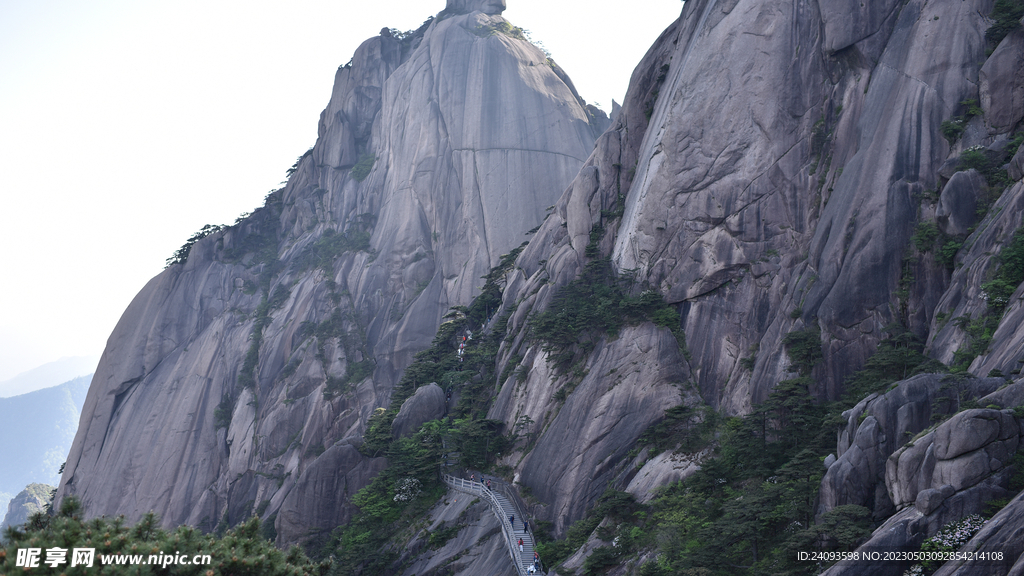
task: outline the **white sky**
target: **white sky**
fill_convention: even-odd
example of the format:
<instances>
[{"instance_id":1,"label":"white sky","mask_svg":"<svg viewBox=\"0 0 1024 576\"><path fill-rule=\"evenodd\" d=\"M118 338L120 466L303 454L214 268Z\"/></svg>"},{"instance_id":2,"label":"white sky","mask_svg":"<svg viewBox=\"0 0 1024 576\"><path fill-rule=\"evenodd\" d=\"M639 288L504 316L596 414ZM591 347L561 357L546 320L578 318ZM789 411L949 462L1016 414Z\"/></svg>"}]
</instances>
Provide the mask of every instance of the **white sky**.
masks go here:
<instances>
[{"instance_id":1,"label":"white sky","mask_svg":"<svg viewBox=\"0 0 1024 576\"><path fill-rule=\"evenodd\" d=\"M292 163L315 142L318 117L330 97L335 69L349 60L358 45L384 27L412 30L445 7L445 0L297 0L273 2L265 0L0 0L0 303L0 380L64 356L98 355L128 302L191 234L207 223L227 224L261 204L266 192L279 187ZM612 97L621 103L631 71L659 34L681 13L680 0L636 0L628 6L609 0L508 0L507 20L530 31L572 78L582 97L609 112Z\"/></svg>"}]
</instances>

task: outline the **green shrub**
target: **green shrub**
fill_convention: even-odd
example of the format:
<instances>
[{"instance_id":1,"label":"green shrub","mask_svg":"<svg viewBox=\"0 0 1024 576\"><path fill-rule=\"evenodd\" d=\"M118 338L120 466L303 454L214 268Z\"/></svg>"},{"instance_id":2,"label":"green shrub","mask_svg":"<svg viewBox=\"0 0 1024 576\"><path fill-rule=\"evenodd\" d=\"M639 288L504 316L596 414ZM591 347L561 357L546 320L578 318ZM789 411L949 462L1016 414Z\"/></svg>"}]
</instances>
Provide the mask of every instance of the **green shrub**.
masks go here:
<instances>
[{"instance_id":1,"label":"green shrub","mask_svg":"<svg viewBox=\"0 0 1024 576\"><path fill-rule=\"evenodd\" d=\"M185 263L191 250L195 243L202 239L223 229L224 227L220 225L213 225L207 224L189 238L171 257L166 260L166 268L176 264L181 264Z\"/></svg>"},{"instance_id":2,"label":"green shrub","mask_svg":"<svg viewBox=\"0 0 1024 576\"><path fill-rule=\"evenodd\" d=\"M339 233L332 229L325 230L322 235L313 242L306 246L293 262L292 269L299 272L315 268L319 268L329 275L333 275L333 264L335 259L347 252L370 251L370 240L373 228L376 222L376 217L371 214L364 214L357 218L355 222L351 223L344 233Z\"/></svg>"},{"instance_id":3,"label":"green shrub","mask_svg":"<svg viewBox=\"0 0 1024 576\"><path fill-rule=\"evenodd\" d=\"M351 175L357 182L361 182L366 179L374 165L376 159L375 155L369 154L365 154L360 157L358 161L351 170Z\"/></svg>"},{"instance_id":4,"label":"green shrub","mask_svg":"<svg viewBox=\"0 0 1024 576\"><path fill-rule=\"evenodd\" d=\"M948 237L942 244L937 257L938 261L949 270L953 270L955 263L955 257L964 244L964 239L959 237Z\"/></svg>"},{"instance_id":5,"label":"green shrub","mask_svg":"<svg viewBox=\"0 0 1024 576\"><path fill-rule=\"evenodd\" d=\"M681 348L685 352L685 339L677 309L666 303L659 292L649 288L635 296L629 295L622 285L624 280L613 275L610 260L599 257L598 245L605 230L598 224L590 232L590 242L584 252L590 260L579 277L557 291L546 310L531 315L529 323L533 338L542 342L542 350L547 353L547 361L561 374L565 374L576 359L591 351L599 338L605 335L615 335L623 326L648 321L671 330Z\"/></svg>"},{"instance_id":6,"label":"green shrub","mask_svg":"<svg viewBox=\"0 0 1024 576\"><path fill-rule=\"evenodd\" d=\"M1021 18L1024 17L1024 1L1020 0L996 0L990 16L994 21L993 25L986 30L985 36L987 41L993 46L998 45L1004 37L1014 30L1019 28Z\"/></svg>"},{"instance_id":7,"label":"green shrub","mask_svg":"<svg viewBox=\"0 0 1024 576\"><path fill-rule=\"evenodd\" d=\"M787 353L794 364L790 367L803 375L808 375L817 363L823 359L820 331L816 323L803 329L788 333L783 340Z\"/></svg>"},{"instance_id":8,"label":"green shrub","mask_svg":"<svg viewBox=\"0 0 1024 576\"><path fill-rule=\"evenodd\" d=\"M943 121L940 126L940 130L943 136L952 144L961 136L965 129L965 120L961 117L957 117L950 120Z\"/></svg>"},{"instance_id":9,"label":"green shrub","mask_svg":"<svg viewBox=\"0 0 1024 576\"><path fill-rule=\"evenodd\" d=\"M939 236L939 231L937 225L933 222L927 221L918 223L911 239L917 250L923 253L929 251L933 246L936 240Z\"/></svg>"}]
</instances>

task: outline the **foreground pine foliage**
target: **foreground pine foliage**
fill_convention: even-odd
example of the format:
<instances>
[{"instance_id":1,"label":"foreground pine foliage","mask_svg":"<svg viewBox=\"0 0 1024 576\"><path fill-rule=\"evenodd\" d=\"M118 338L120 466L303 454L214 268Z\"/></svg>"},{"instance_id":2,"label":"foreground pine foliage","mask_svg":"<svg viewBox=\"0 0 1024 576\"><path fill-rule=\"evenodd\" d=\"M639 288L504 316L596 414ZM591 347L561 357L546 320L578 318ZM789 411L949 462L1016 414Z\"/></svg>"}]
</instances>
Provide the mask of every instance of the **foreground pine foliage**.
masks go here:
<instances>
[{"instance_id":1,"label":"foreground pine foliage","mask_svg":"<svg viewBox=\"0 0 1024 576\"><path fill-rule=\"evenodd\" d=\"M261 534L259 518L254 517L219 535L205 534L190 526L182 526L170 532L160 528L158 518L150 512L133 526L127 526L123 517L83 520L82 505L73 497L67 497L55 515L36 514L21 528L8 528L3 536L3 546L0 550L0 575L28 573L36 575L181 575L216 576L226 575L273 576L318 576L327 571L328 563L313 563L297 546L286 552L279 550ZM95 550L92 566L72 564L75 548ZM18 565L19 550L23 559L28 549L39 549L38 565L30 568Z\"/></svg>"}]
</instances>

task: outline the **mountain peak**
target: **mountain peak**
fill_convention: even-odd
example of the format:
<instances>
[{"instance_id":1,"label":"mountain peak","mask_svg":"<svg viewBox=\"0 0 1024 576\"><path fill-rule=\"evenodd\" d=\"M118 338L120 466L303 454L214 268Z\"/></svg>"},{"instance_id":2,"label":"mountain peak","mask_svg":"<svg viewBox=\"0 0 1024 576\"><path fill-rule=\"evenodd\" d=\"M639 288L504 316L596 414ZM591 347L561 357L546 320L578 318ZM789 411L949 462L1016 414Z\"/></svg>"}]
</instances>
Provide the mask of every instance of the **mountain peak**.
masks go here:
<instances>
[{"instance_id":1,"label":"mountain peak","mask_svg":"<svg viewBox=\"0 0 1024 576\"><path fill-rule=\"evenodd\" d=\"M452 13L469 13L475 11L480 11L489 15L500 15L506 8L506 0L448 0L445 11Z\"/></svg>"}]
</instances>

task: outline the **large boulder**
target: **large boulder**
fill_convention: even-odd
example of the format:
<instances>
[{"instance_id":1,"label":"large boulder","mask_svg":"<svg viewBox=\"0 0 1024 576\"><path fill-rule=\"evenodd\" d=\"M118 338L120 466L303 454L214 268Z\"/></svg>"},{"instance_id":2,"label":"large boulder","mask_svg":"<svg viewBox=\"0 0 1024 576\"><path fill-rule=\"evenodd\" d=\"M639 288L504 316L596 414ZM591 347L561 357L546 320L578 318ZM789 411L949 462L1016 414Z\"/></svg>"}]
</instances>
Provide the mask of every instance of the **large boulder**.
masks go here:
<instances>
[{"instance_id":1,"label":"large boulder","mask_svg":"<svg viewBox=\"0 0 1024 576\"><path fill-rule=\"evenodd\" d=\"M916 504L923 514L931 514L945 498L976 485L1007 466L1020 441L1020 429L1017 420L1010 410L972 409L958 413L921 438L913 440L893 454L887 461L885 477L887 489L894 504L899 510Z\"/></svg>"},{"instance_id":2,"label":"large boulder","mask_svg":"<svg viewBox=\"0 0 1024 576\"><path fill-rule=\"evenodd\" d=\"M971 170L956 172L944 186L940 195L936 216L940 227L943 232L952 236L966 234L972 229L978 219L977 212L978 199L983 197L987 189L987 185L983 176L975 170Z\"/></svg>"},{"instance_id":3,"label":"large boulder","mask_svg":"<svg viewBox=\"0 0 1024 576\"><path fill-rule=\"evenodd\" d=\"M959 411L960 402L990 394L1006 382L999 378L974 379L935 374L923 374L900 382L883 395L871 395L846 412L847 426L840 431L837 444L837 459L828 469L822 479L818 511L819 515L839 505L854 504L872 509L876 518L884 518L896 511L898 506L913 502L919 489L915 489L906 498L899 492L896 502L887 487L887 462L892 454L903 447L912 437L928 428L936 418ZM907 454L907 470L930 466L934 459L920 448ZM958 450L957 445L943 450Z\"/></svg>"},{"instance_id":4,"label":"large boulder","mask_svg":"<svg viewBox=\"0 0 1024 576\"><path fill-rule=\"evenodd\" d=\"M1007 132L1024 117L1024 30L1018 28L1006 36L983 65L979 74L981 106L985 113L985 120L994 132Z\"/></svg>"},{"instance_id":5,"label":"large boulder","mask_svg":"<svg viewBox=\"0 0 1024 576\"><path fill-rule=\"evenodd\" d=\"M1024 145L1021 145L1009 163L1008 170L1009 175L1015 180L1021 180L1024 176Z\"/></svg>"},{"instance_id":6,"label":"large boulder","mask_svg":"<svg viewBox=\"0 0 1024 576\"><path fill-rule=\"evenodd\" d=\"M423 423L440 418L446 413L446 402L445 393L437 383L431 383L417 389L415 393L404 402L392 423L392 434L396 438L410 434L418 430Z\"/></svg>"}]
</instances>

